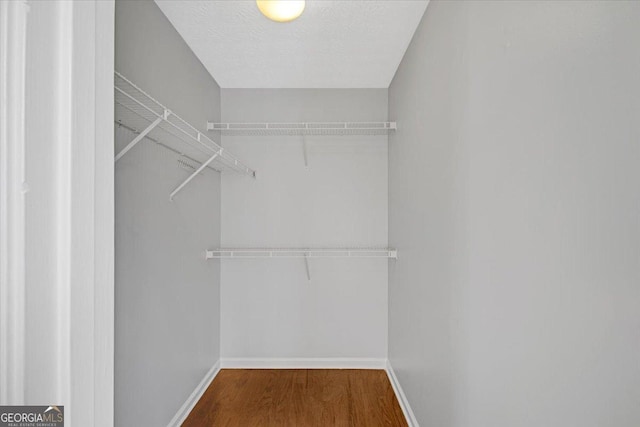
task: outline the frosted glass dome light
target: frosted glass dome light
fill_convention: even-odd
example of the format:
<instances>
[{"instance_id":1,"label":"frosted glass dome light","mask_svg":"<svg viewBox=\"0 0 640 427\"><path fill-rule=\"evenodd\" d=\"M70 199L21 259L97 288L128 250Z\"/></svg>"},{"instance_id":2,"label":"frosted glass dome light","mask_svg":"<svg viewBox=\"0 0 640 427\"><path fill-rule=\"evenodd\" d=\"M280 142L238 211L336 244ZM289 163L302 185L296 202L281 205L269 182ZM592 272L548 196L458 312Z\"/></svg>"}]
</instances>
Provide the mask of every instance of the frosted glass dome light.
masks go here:
<instances>
[{"instance_id":1,"label":"frosted glass dome light","mask_svg":"<svg viewBox=\"0 0 640 427\"><path fill-rule=\"evenodd\" d=\"M273 21L280 22L288 22L294 20L300 16L304 10L305 6L305 0L256 0L257 5L262 14Z\"/></svg>"}]
</instances>

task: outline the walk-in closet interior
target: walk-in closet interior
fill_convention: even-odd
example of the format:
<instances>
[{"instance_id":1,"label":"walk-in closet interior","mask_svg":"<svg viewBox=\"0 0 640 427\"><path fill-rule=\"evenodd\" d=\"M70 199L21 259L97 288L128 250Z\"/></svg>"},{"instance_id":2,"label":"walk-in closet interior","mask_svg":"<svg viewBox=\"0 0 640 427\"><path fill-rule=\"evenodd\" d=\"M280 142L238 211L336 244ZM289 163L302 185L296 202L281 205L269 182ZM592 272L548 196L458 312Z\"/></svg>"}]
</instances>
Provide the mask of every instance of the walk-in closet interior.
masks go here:
<instances>
[{"instance_id":1,"label":"walk-in closet interior","mask_svg":"<svg viewBox=\"0 0 640 427\"><path fill-rule=\"evenodd\" d=\"M620 1L240 1L115 0L115 425L140 427L169 425L290 426L627 426L640 425L640 80L640 2ZM304 4L298 18L285 23L269 18L259 3Z\"/></svg>"}]
</instances>

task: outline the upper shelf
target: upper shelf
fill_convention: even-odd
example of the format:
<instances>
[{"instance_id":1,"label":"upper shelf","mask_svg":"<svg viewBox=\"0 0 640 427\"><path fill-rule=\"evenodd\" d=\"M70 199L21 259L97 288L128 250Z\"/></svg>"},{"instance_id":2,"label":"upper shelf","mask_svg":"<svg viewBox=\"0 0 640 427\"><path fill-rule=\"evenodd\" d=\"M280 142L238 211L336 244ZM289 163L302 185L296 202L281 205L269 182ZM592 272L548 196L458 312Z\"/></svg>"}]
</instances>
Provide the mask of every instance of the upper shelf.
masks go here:
<instances>
[{"instance_id":1,"label":"upper shelf","mask_svg":"<svg viewBox=\"0 0 640 427\"><path fill-rule=\"evenodd\" d=\"M392 130L396 130L396 122L328 122L322 123L318 122L300 123L217 123L207 122L207 129L210 131L219 131L224 135L245 135L249 136L254 135L258 136L281 135L386 135Z\"/></svg>"},{"instance_id":2,"label":"upper shelf","mask_svg":"<svg viewBox=\"0 0 640 427\"><path fill-rule=\"evenodd\" d=\"M114 84L115 94L115 122L128 126L140 135L116 155L116 162L141 139L141 135L164 144L178 152L190 157L203 164L210 164L217 170L224 172L232 172L249 175L255 177L255 172L194 127L178 116L118 72L115 72Z\"/></svg>"},{"instance_id":3,"label":"upper shelf","mask_svg":"<svg viewBox=\"0 0 640 427\"><path fill-rule=\"evenodd\" d=\"M206 259L225 258L388 258L397 259L397 250L390 248L221 248L219 249L206 251Z\"/></svg>"}]
</instances>

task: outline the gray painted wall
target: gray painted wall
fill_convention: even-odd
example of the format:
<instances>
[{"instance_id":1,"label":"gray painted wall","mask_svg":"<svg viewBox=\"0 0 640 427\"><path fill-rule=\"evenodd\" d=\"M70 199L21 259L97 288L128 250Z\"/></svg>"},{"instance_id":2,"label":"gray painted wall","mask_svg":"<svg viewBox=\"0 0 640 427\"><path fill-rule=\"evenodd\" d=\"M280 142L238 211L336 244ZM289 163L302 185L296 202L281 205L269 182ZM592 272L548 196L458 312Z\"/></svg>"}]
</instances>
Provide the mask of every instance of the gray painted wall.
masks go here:
<instances>
[{"instance_id":1,"label":"gray painted wall","mask_svg":"<svg viewBox=\"0 0 640 427\"><path fill-rule=\"evenodd\" d=\"M139 144L118 162L116 169L116 325L115 396L116 426L153 426L166 425L219 357L219 262L203 260L204 249L218 246L220 241L220 175L210 170L193 180L171 203L167 195L191 173L176 166L177 156L146 140ZM220 89L153 1L116 1L116 69L200 130L206 132L206 121L220 119ZM116 144L118 150L134 136L125 128L116 128Z\"/></svg>"},{"instance_id":2,"label":"gray painted wall","mask_svg":"<svg viewBox=\"0 0 640 427\"><path fill-rule=\"evenodd\" d=\"M640 267L640 192L636 191L640 176L640 57L638 53L640 2L446 2L432 1L389 89L390 118L398 120L398 131L389 138L390 245L399 247L400 259L390 270L389 357L421 426L627 426L640 424L640 339Z\"/></svg>"},{"instance_id":3,"label":"gray painted wall","mask_svg":"<svg viewBox=\"0 0 640 427\"><path fill-rule=\"evenodd\" d=\"M467 32L465 7L431 2L389 88L389 119L398 121L398 129L389 135L389 245L399 250L399 259L389 267L389 359L419 422L425 426L451 426L453 410L453 370L454 356L452 336L457 323L452 312L457 306L451 295L463 272L460 251L456 244L464 227L463 211L465 192L461 184L467 164L463 156L461 134L464 121L466 64L463 50Z\"/></svg>"},{"instance_id":4,"label":"gray painted wall","mask_svg":"<svg viewBox=\"0 0 640 427\"><path fill-rule=\"evenodd\" d=\"M256 180L230 175L222 178L222 244L228 247L387 247L387 163L388 137L382 136L307 136L309 168L304 163L303 136L224 136L224 146L258 171ZM313 259L309 261L311 281L307 280L304 259L227 259L222 262L221 353L223 358L280 358L291 359L320 358L385 359L387 351L387 291L388 261L384 259ZM388 102L386 89L222 89L223 121L232 122L386 121Z\"/></svg>"}]
</instances>

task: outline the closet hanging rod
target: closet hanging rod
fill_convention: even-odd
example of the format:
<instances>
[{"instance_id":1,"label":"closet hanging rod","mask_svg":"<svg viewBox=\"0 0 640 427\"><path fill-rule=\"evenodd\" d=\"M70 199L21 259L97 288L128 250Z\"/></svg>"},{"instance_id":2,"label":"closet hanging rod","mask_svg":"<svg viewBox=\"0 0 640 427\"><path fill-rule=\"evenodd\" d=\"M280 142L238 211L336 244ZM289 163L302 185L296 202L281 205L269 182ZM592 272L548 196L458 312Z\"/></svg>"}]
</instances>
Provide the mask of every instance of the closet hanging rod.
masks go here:
<instances>
[{"instance_id":1,"label":"closet hanging rod","mask_svg":"<svg viewBox=\"0 0 640 427\"><path fill-rule=\"evenodd\" d=\"M230 153L222 151L222 147L160 103L121 74L115 71L115 82L116 122L136 130L139 134L117 156L117 161L145 136L150 139L159 141L186 156L193 158L200 163L204 163L217 153L215 164L223 171L229 170L255 177L255 171L246 166Z\"/></svg>"},{"instance_id":2,"label":"closet hanging rod","mask_svg":"<svg viewBox=\"0 0 640 427\"><path fill-rule=\"evenodd\" d=\"M233 258L338 258L386 258L397 259L397 250L390 248L223 248L219 249L206 251L206 259Z\"/></svg>"},{"instance_id":3,"label":"closet hanging rod","mask_svg":"<svg viewBox=\"0 0 640 427\"><path fill-rule=\"evenodd\" d=\"M207 130L212 131L219 131L224 135L253 135L257 136L282 135L385 135L398 128L396 122L310 122L288 123L219 123L207 122Z\"/></svg>"}]
</instances>

